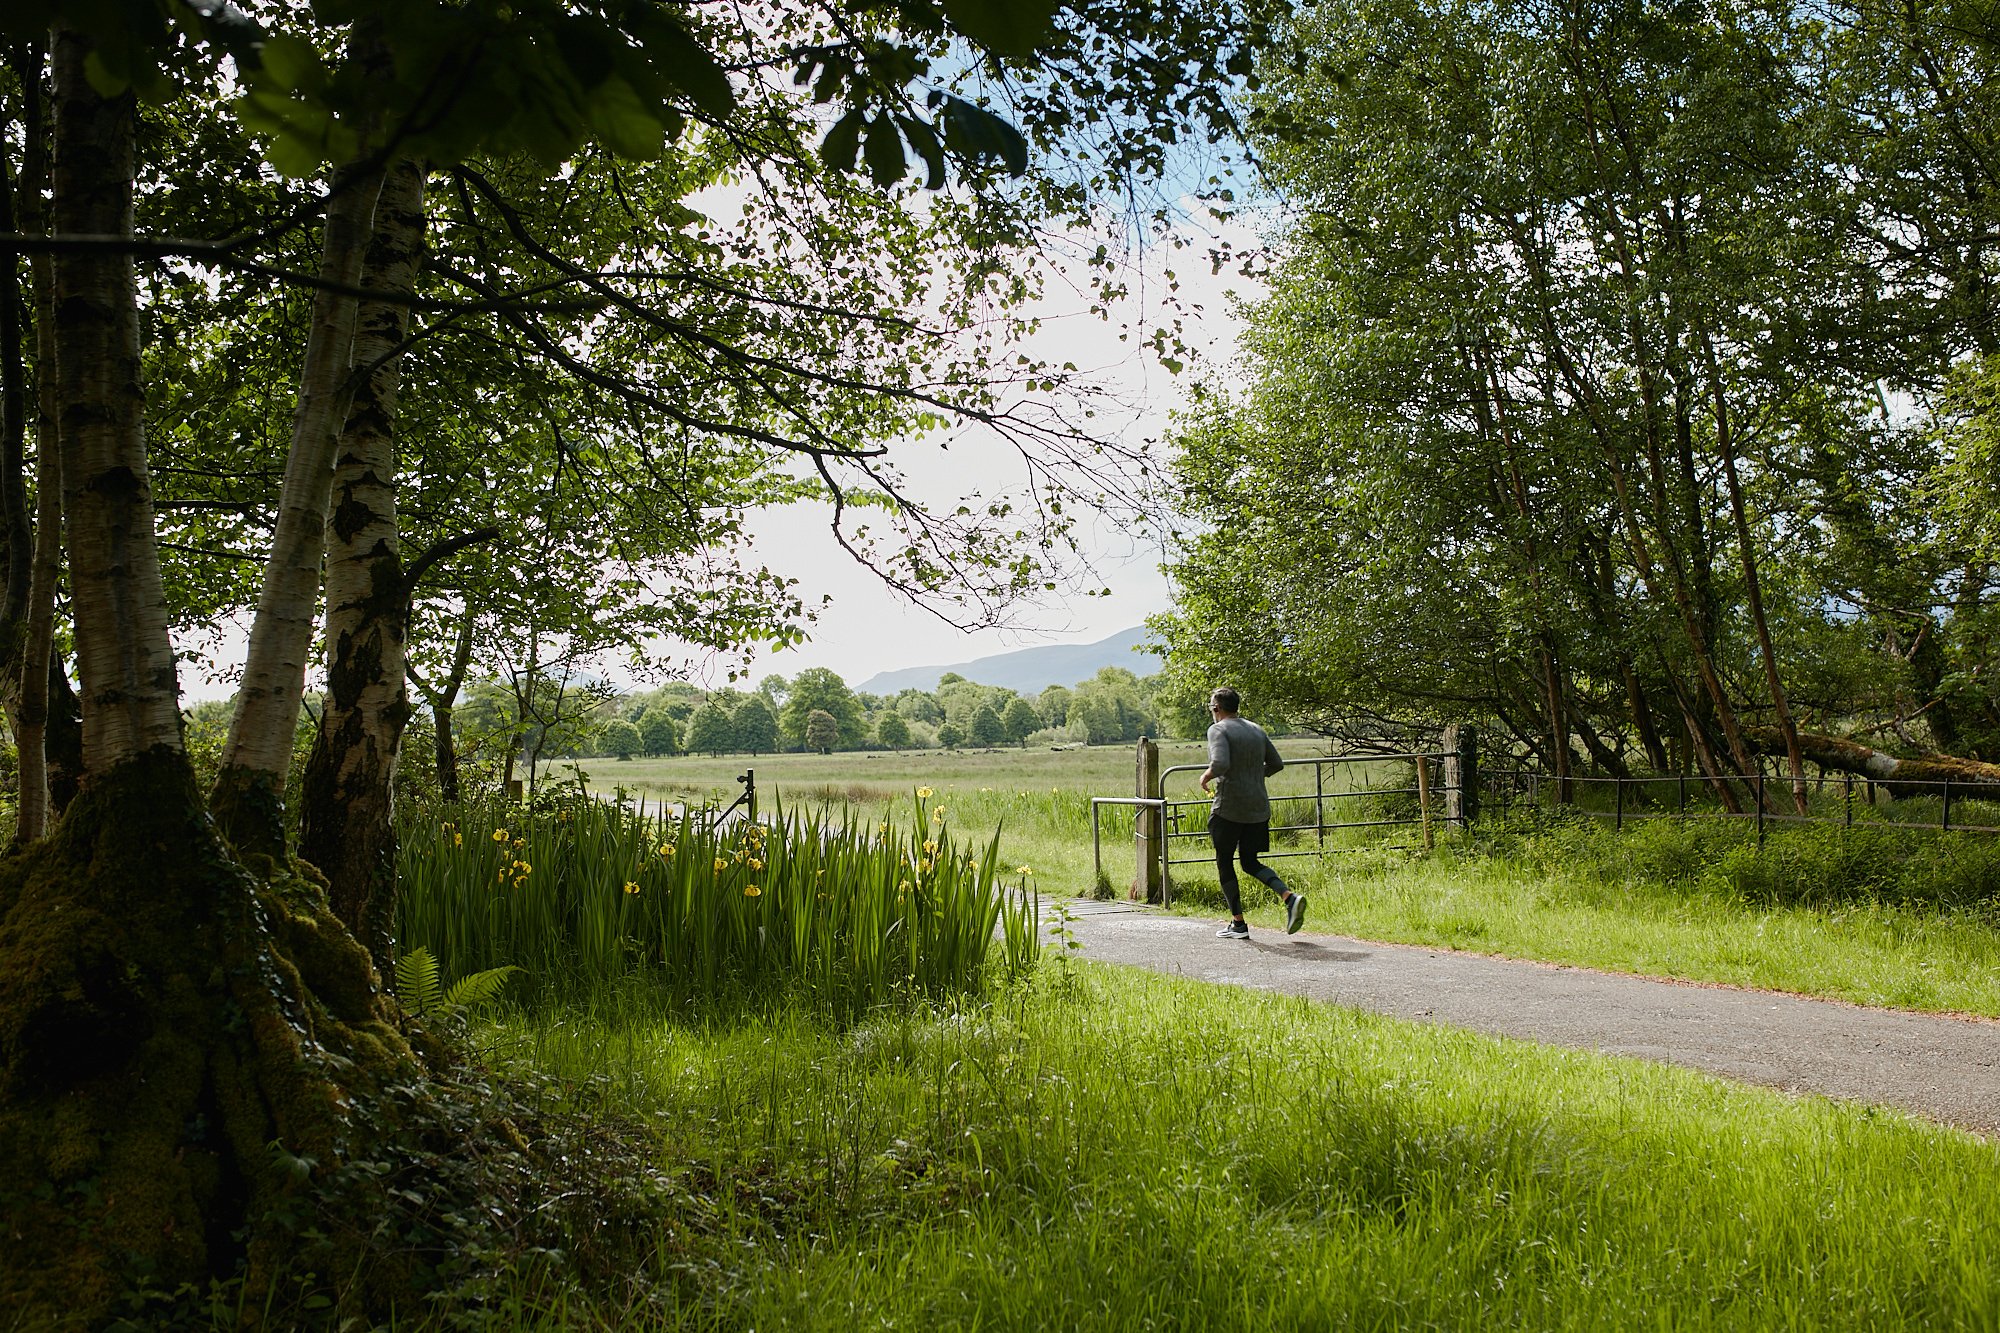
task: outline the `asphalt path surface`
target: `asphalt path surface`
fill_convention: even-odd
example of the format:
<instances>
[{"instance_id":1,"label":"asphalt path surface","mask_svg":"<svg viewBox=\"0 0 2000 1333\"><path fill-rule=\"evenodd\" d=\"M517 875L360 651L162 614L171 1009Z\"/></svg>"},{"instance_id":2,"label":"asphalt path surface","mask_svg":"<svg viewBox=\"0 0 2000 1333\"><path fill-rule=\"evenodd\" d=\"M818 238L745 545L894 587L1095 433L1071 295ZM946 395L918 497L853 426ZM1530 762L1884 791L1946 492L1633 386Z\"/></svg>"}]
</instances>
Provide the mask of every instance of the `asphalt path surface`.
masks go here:
<instances>
[{"instance_id":1,"label":"asphalt path surface","mask_svg":"<svg viewBox=\"0 0 2000 1333\"><path fill-rule=\"evenodd\" d=\"M1870 1008L1779 993L1665 980L1326 935L1255 930L1249 942L1215 938L1222 921L1177 917L1125 903L1071 902L1072 929L1085 957L1223 984L1294 994L1394 1016L1552 1044L1675 1064L1790 1092L1899 1108L1985 1135L2000 1136L2000 1021Z\"/></svg>"}]
</instances>

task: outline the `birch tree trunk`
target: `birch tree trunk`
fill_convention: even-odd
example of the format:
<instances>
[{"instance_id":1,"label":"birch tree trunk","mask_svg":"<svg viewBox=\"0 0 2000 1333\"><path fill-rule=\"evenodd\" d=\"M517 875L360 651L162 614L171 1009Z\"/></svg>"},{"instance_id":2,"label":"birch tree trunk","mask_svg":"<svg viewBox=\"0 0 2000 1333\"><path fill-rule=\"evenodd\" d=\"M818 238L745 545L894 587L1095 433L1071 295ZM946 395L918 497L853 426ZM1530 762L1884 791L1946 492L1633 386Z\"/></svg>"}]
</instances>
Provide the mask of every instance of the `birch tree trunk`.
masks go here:
<instances>
[{"instance_id":1,"label":"birch tree trunk","mask_svg":"<svg viewBox=\"0 0 2000 1333\"><path fill-rule=\"evenodd\" d=\"M353 359L357 368L376 367L356 389L336 458L325 584L328 692L317 739L302 781L300 855L327 875L333 909L366 946L385 975L392 961L396 842L393 818L393 775L410 711L404 657L409 595L397 536L394 418L400 375L397 352L408 331L407 305L365 300L357 313ZM362 281L369 290L409 293L421 258L424 233L423 168L411 161L393 167L383 183Z\"/></svg>"},{"instance_id":2,"label":"birch tree trunk","mask_svg":"<svg viewBox=\"0 0 2000 1333\"><path fill-rule=\"evenodd\" d=\"M83 248L55 256L58 404L88 778L54 833L0 862L0 1308L20 1327L105 1327L139 1286L169 1292L243 1274L245 1311L265 1309L309 1225L331 1242L330 1271L360 1273L388 1201L380 1189L338 1211L315 1201L350 1158L381 1153L379 1090L418 1074L379 990L367 955L326 909L315 887L279 865L252 876L216 834L183 749L146 463L137 296L130 262L114 248ZM59 28L54 41L54 232L75 237L132 234L134 98L99 94L85 73L89 39ZM298 1163L288 1181L273 1162Z\"/></svg>"},{"instance_id":3,"label":"birch tree trunk","mask_svg":"<svg viewBox=\"0 0 2000 1333\"><path fill-rule=\"evenodd\" d=\"M97 774L152 750L182 751L176 670L155 543L152 494L144 447L139 325L131 261L123 255L96 252L59 257L54 265L60 445L77 652L84 689L83 757L87 773ZM133 218L133 102L129 96L106 100L81 87L85 38L66 32L57 39L55 72L65 111L56 122L53 224L65 234L130 235Z\"/></svg>"},{"instance_id":4,"label":"birch tree trunk","mask_svg":"<svg viewBox=\"0 0 2000 1333\"><path fill-rule=\"evenodd\" d=\"M211 803L224 834L243 851L279 856L285 848L284 798L317 613L335 454L353 388L350 379L357 300L351 295L322 288L315 297L276 526L248 646L244 673ZM326 209L320 277L352 289L359 282L381 184L381 172L346 169L336 173Z\"/></svg>"},{"instance_id":5,"label":"birch tree trunk","mask_svg":"<svg viewBox=\"0 0 2000 1333\"><path fill-rule=\"evenodd\" d=\"M34 540L26 486L26 444L28 431L26 329L23 314L30 304L21 290L19 260L10 254L0 275L0 550L4 550L4 580L0 582L0 697L19 748L21 733L22 662L25 646ZM14 205L16 191L5 154L0 152L0 231L18 231Z\"/></svg>"},{"instance_id":6,"label":"birch tree trunk","mask_svg":"<svg viewBox=\"0 0 2000 1333\"><path fill-rule=\"evenodd\" d=\"M469 670L473 651L476 614L469 598L462 611L455 637L452 662L445 679L434 688L426 684L413 668L407 668L431 707L433 719L433 757L440 794L444 800L455 802L462 796L453 728L455 704Z\"/></svg>"},{"instance_id":7,"label":"birch tree trunk","mask_svg":"<svg viewBox=\"0 0 2000 1333\"><path fill-rule=\"evenodd\" d=\"M59 814L73 797L81 777L81 717L53 639L55 598L62 557L62 481L58 421L58 342L55 325L54 268L52 256L40 252L31 261L37 372L35 378L36 493L32 566L20 666L20 700L15 722L20 781L17 842L31 842L45 833L52 811ZM44 51L40 43L22 47L14 66L23 101L24 145L19 214L22 230L37 234L48 227L42 197L49 180L48 127L43 89Z\"/></svg>"}]
</instances>

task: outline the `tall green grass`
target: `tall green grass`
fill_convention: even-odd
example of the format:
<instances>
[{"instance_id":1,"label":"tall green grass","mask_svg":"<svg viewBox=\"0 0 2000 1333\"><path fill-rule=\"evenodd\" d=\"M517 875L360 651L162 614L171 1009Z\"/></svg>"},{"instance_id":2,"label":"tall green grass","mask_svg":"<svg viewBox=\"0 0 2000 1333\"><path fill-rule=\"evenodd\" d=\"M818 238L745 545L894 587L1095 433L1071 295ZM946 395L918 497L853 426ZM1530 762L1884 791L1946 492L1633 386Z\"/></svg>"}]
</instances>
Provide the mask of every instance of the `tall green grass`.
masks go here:
<instances>
[{"instance_id":1,"label":"tall green grass","mask_svg":"<svg viewBox=\"0 0 2000 1333\"><path fill-rule=\"evenodd\" d=\"M798 987L819 1006L847 1014L900 998L976 993L994 971L1019 976L1032 967L1038 951L1035 898L1023 876L1011 890L996 836L976 845L955 834L948 807L923 793L899 818L872 819L849 810L781 808L769 821L714 824L700 814L640 815L611 803L577 798L534 811L496 799L425 813L403 829L399 942L430 949L447 978L512 964L558 995L582 995L639 980L681 1003L730 993Z\"/></svg>"},{"instance_id":2,"label":"tall green grass","mask_svg":"<svg viewBox=\"0 0 2000 1333\"><path fill-rule=\"evenodd\" d=\"M1084 964L990 1004L889 1012L843 1027L782 1007L721 1024L512 1016L490 1031L496 1047L592 1104L605 1097L645 1124L672 1179L650 1257L621 1289L551 1293L528 1280L501 1284L505 1327L559 1329L1623 1329L1770 1330L2000 1327L2000 1154L1989 1142L1897 1115L1748 1088L1688 1071L1413 1024L1321 1004Z\"/></svg>"}]
</instances>

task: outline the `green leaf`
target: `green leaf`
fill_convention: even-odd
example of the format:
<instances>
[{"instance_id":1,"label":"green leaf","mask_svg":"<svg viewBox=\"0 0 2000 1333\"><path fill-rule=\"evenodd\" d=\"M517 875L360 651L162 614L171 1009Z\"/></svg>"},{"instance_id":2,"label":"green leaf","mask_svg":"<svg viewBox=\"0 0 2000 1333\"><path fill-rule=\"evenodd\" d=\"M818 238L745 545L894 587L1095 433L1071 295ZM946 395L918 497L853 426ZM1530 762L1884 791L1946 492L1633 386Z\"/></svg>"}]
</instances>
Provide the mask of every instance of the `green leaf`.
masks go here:
<instances>
[{"instance_id":1,"label":"green leaf","mask_svg":"<svg viewBox=\"0 0 2000 1333\"><path fill-rule=\"evenodd\" d=\"M945 144L964 155L975 158L997 157L1003 160L1012 175L1023 175L1027 168L1028 149L1025 139L1017 129L1005 120L963 99L949 96L945 99L941 118L945 129Z\"/></svg>"},{"instance_id":2,"label":"green leaf","mask_svg":"<svg viewBox=\"0 0 2000 1333\"><path fill-rule=\"evenodd\" d=\"M863 150L872 181L879 186L888 186L900 180L907 170L907 162L898 128L889 115L881 115L868 125Z\"/></svg>"},{"instance_id":3,"label":"green leaf","mask_svg":"<svg viewBox=\"0 0 2000 1333\"><path fill-rule=\"evenodd\" d=\"M708 50L697 41L677 22L660 9L648 6L642 9L633 24L633 29L664 77L681 90L700 108L712 115L725 116L735 108L735 97L726 73Z\"/></svg>"},{"instance_id":4,"label":"green leaf","mask_svg":"<svg viewBox=\"0 0 2000 1333\"><path fill-rule=\"evenodd\" d=\"M130 88L130 80L122 68L118 66L115 57L107 59L107 49L100 47L89 52L85 59L85 72L86 78L93 90L103 97L108 98L119 96Z\"/></svg>"},{"instance_id":5,"label":"green leaf","mask_svg":"<svg viewBox=\"0 0 2000 1333\"><path fill-rule=\"evenodd\" d=\"M590 121L606 146L619 156L642 160L656 160L664 150L664 129L658 116L644 105L630 84L620 77L612 76L592 90L590 97Z\"/></svg>"},{"instance_id":6,"label":"green leaf","mask_svg":"<svg viewBox=\"0 0 2000 1333\"><path fill-rule=\"evenodd\" d=\"M967 38L996 55L1022 57L1031 56L1049 36L1056 7L1055 0L944 0L943 9L954 28Z\"/></svg>"},{"instance_id":7,"label":"green leaf","mask_svg":"<svg viewBox=\"0 0 2000 1333\"><path fill-rule=\"evenodd\" d=\"M471 1009L479 1007L497 998L506 980L523 969L507 965L470 974L453 983L444 993L442 1004L449 1009Z\"/></svg>"},{"instance_id":8,"label":"green leaf","mask_svg":"<svg viewBox=\"0 0 2000 1333\"><path fill-rule=\"evenodd\" d=\"M898 115L897 122L910 146L927 165L926 189L940 190L946 182L946 165L943 147L932 127L917 118Z\"/></svg>"},{"instance_id":9,"label":"green leaf","mask_svg":"<svg viewBox=\"0 0 2000 1333\"><path fill-rule=\"evenodd\" d=\"M318 52L308 43L294 34L278 33L266 36L257 46L256 53L259 67L275 87L284 91L294 91L304 87L321 87L324 82L324 71Z\"/></svg>"},{"instance_id":10,"label":"green leaf","mask_svg":"<svg viewBox=\"0 0 2000 1333\"><path fill-rule=\"evenodd\" d=\"M400 954L395 961L395 989L398 1000L404 1008L414 1015L421 1016L438 1007L442 1001L437 960L426 947L420 946Z\"/></svg>"},{"instance_id":11,"label":"green leaf","mask_svg":"<svg viewBox=\"0 0 2000 1333\"><path fill-rule=\"evenodd\" d=\"M266 151L267 162L282 176L293 179L310 177L316 174L325 160L320 143L288 130L279 134L272 139Z\"/></svg>"},{"instance_id":12,"label":"green leaf","mask_svg":"<svg viewBox=\"0 0 2000 1333\"><path fill-rule=\"evenodd\" d=\"M823 163L835 172L848 173L854 170L861 132L866 120L861 109L856 108L847 112L828 132L819 149L819 155Z\"/></svg>"},{"instance_id":13,"label":"green leaf","mask_svg":"<svg viewBox=\"0 0 2000 1333\"><path fill-rule=\"evenodd\" d=\"M592 89L611 76L618 37L601 23L573 16L561 15L552 20L550 30L563 63L578 86Z\"/></svg>"}]
</instances>

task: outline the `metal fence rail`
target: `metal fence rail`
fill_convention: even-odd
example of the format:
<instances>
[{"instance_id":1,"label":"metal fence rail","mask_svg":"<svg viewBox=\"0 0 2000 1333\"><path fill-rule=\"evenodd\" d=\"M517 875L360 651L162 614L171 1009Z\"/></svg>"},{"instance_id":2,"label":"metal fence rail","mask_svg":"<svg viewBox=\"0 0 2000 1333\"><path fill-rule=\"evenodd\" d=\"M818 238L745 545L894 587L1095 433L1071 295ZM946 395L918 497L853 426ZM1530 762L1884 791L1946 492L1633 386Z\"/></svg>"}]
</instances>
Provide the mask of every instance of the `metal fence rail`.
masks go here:
<instances>
[{"instance_id":1,"label":"metal fence rail","mask_svg":"<svg viewBox=\"0 0 2000 1333\"><path fill-rule=\"evenodd\" d=\"M1461 786L1432 778L1432 768L1456 757L1451 751L1316 757L1286 760L1287 771L1311 767L1314 779L1314 791L1272 795L1272 835L1314 833L1316 847L1269 850L1265 859L1367 850L1405 850L1433 845L1436 824L1444 820L1448 799L1462 792ZM1093 797L1091 803L1093 859L1097 881L1104 881L1100 808L1125 807L1158 813L1160 827L1153 838L1139 837L1157 857L1163 906L1171 901L1172 867L1213 863L1209 856L1175 856L1175 843L1207 839L1207 812L1211 802L1206 794L1174 799L1166 794L1168 780L1176 774L1203 772L1206 765L1176 765L1160 772L1160 797ZM1328 775L1344 766L1367 765L1408 762L1415 773L1414 786L1329 789ZM1341 801L1372 800L1402 796L1416 797L1416 814L1405 818L1329 819L1328 806ZM1420 828L1419 841L1358 847L1326 847L1326 834L1340 830L1389 827ZM1199 808L1199 817L1184 813Z\"/></svg>"},{"instance_id":2,"label":"metal fence rail","mask_svg":"<svg viewBox=\"0 0 2000 1333\"><path fill-rule=\"evenodd\" d=\"M1979 821L2000 817L2000 783L1963 779L1926 779L1873 778L1851 775L1805 777L1801 782L1822 800L1830 789L1838 792L1839 812L1798 814L1791 803L1792 778L1761 773L1724 779L1747 808L1738 812L1723 808L1708 779L1694 775L1659 777L1571 776L1565 780L1533 770L1486 770L1482 774L1484 794L1503 814L1524 803L1544 808L1554 805L1584 817L1612 820L1621 830L1626 822L1663 818L1686 818L1755 821L1760 841L1769 823L1855 825L1857 804L1878 812L1865 823L1884 828L1934 828L1945 832L2000 833L2000 823ZM1887 794L1892 808L1913 797L1929 797L1937 802L1936 818L1883 818L1881 796ZM1605 811L1560 798L1563 780L1586 793L1611 788L1611 808ZM1552 788L1559 797L1553 803L1547 797Z\"/></svg>"}]
</instances>

